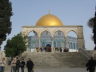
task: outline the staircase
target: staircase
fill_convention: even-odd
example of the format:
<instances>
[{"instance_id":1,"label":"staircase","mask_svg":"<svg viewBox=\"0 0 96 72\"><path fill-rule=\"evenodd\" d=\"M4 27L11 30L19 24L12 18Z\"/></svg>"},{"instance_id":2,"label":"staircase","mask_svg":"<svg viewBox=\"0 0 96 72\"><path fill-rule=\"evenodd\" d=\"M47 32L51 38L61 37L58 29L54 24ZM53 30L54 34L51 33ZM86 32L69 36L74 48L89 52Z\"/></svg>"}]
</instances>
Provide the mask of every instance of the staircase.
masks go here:
<instances>
[{"instance_id":1,"label":"staircase","mask_svg":"<svg viewBox=\"0 0 96 72\"><path fill-rule=\"evenodd\" d=\"M34 62L35 68L60 68L65 67L70 68L68 67L73 68L76 67L74 68L79 67L85 67L86 64L88 60L87 59L87 58L80 53L78 52L60 52L58 53L54 52L56 53L49 52L45 52L39 53L40 52L36 53L23 53L21 58L24 58L25 62L29 59L27 58L32 58L30 59Z\"/></svg>"}]
</instances>

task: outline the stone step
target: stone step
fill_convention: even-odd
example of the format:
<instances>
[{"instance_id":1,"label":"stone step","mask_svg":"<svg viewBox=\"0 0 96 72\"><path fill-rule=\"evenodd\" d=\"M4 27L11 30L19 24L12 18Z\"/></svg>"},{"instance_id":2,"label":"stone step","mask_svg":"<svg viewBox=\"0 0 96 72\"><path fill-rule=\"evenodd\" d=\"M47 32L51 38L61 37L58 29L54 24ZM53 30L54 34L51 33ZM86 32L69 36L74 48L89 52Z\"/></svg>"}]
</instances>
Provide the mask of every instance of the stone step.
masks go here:
<instances>
[{"instance_id":1,"label":"stone step","mask_svg":"<svg viewBox=\"0 0 96 72\"><path fill-rule=\"evenodd\" d=\"M87 58L80 53L78 52L70 52L64 53L66 52L57 53L48 52L44 53L26 53L22 54L22 59L23 57L26 63L29 57L30 58L31 58L35 65L35 67L39 68L38 67L40 68L41 67L85 67L86 61L87 63Z\"/></svg>"}]
</instances>

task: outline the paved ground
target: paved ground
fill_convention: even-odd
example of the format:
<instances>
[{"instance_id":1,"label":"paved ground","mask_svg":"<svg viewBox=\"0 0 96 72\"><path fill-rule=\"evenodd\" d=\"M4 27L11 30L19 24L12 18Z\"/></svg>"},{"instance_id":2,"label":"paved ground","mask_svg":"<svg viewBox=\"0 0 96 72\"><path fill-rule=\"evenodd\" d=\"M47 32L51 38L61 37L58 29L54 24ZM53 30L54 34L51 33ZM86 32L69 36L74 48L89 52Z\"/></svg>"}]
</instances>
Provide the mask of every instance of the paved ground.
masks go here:
<instances>
[{"instance_id":1,"label":"paved ground","mask_svg":"<svg viewBox=\"0 0 96 72\"><path fill-rule=\"evenodd\" d=\"M87 69L85 68L37 68L39 69L34 69L34 72L89 72L85 70ZM10 70L5 70L5 72L10 72ZM26 68L25 67L25 72L28 72ZM19 71L21 72L21 70Z\"/></svg>"}]
</instances>

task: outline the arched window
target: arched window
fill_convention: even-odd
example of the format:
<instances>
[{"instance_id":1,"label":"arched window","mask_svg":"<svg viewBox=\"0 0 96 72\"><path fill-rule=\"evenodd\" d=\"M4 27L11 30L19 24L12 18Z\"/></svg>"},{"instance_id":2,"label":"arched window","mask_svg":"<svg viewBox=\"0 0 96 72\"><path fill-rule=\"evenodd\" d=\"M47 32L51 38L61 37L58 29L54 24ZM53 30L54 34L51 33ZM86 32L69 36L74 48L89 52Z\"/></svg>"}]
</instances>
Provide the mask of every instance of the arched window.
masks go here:
<instances>
[{"instance_id":1,"label":"arched window","mask_svg":"<svg viewBox=\"0 0 96 72\"><path fill-rule=\"evenodd\" d=\"M60 42L58 42L58 47L61 47Z\"/></svg>"},{"instance_id":2,"label":"arched window","mask_svg":"<svg viewBox=\"0 0 96 72\"><path fill-rule=\"evenodd\" d=\"M31 31L28 35L28 47L30 47L30 49L37 47L39 45L35 44L38 42L38 35L35 31ZM30 50L30 51L31 51L32 50Z\"/></svg>"},{"instance_id":3,"label":"arched window","mask_svg":"<svg viewBox=\"0 0 96 72\"><path fill-rule=\"evenodd\" d=\"M78 50L78 44L76 44L77 48Z\"/></svg>"},{"instance_id":4,"label":"arched window","mask_svg":"<svg viewBox=\"0 0 96 72\"><path fill-rule=\"evenodd\" d=\"M64 46L64 42L62 42L62 46L64 49L65 44Z\"/></svg>"},{"instance_id":5,"label":"arched window","mask_svg":"<svg viewBox=\"0 0 96 72\"><path fill-rule=\"evenodd\" d=\"M28 48L30 48L31 44L32 43L28 42Z\"/></svg>"},{"instance_id":6,"label":"arched window","mask_svg":"<svg viewBox=\"0 0 96 72\"><path fill-rule=\"evenodd\" d=\"M72 50L72 43L70 43L70 47Z\"/></svg>"},{"instance_id":7,"label":"arched window","mask_svg":"<svg viewBox=\"0 0 96 72\"><path fill-rule=\"evenodd\" d=\"M33 48L35 48L35 41L33 44Z\"/></svg>"},{"instance_id":8,"label":"arched window","mask_svg":"<svg viewBox=\"0 0 96 72\"><path fill-rule=\"evenodd\" d=\"M48 31L46 31L46 35L48 35Z\"/></svg>"},{"instance_id":9,"label":"arched window","mask_svg":"<svg viewBox=\"0 0 96 72\"><path fill-rule=\"evenodd\" d=\"M75 43L73 43L73 49L75 49Z\"/></svg>"},{"instance_id":10,"label":"arched window","mask_svg":"<svg viewBox=\"0 0 96 72\"><path fill-rule=\"evenodd\" d=\"M58 35L61 35L61 31L58 31Z\"/></svg>"},{"instance_id":11,"label":"arched window","mask_svg":"<svg viewBox=\"0 0 96 72\"><path fill-rule=\"evenodd\" d=\"M74 45L75 42L78 43L77 38L77 34L73 31L72 30L68 32L67 35L67 40L71 41L70 46L71 49L75 49L75 43Z\"/></svg>"},{"instance_id":12,"label":"arched window","mask_svg":"<svg viewBox=\"0 0 96 72\"><path fill-rule=\"evenodd\" d=\"M54 42L54 47L56 47L56 42Z\"/></svg>"}]
</instances>

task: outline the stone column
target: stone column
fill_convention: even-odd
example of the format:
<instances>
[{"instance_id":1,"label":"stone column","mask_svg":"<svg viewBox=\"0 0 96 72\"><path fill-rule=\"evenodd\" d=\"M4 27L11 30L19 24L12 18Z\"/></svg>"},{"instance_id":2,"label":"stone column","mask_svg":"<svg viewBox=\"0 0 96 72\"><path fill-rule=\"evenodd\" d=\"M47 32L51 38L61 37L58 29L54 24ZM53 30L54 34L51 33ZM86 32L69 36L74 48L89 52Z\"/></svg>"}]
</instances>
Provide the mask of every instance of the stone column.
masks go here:
<instances>
[{"instance_id":1,"label":"stone column","mask_svg":"<svg viewBox=\"0 0 96 72\"><path fill-rule=\"evenodd\" d=\"M83 48L84 50L84 43L83 30L83 25L82 27L78 27L78 48Z\"/></svg>"},{"instance_id":2,"label":"stone column","mask_svg":"<svg viewBox=\"0 0 96 72\"><path fill-rule=\"evenodd\" d=\"M40 51L40 37L38 37L39 43L39 53Z\"/></svg>"},{"instance_id":3,"label":"stone column","mask_svg":"<svg viewBox=\"0 0 96 72\"><path fill-rule=\"evenodd\" d=\"M83 48L84 50L84 39L82 38L78 38L78 48Z\"/></svg>"},{"instance_id":4,"label":"stone column","mask_svg":"<svg viewBox=\"0 0 96 72\"><path fill-rule=\"evenodd\" d=\"M65 38L65 49L67 46L67 35Z\"/></svg>"},{"instance_id":5,"label":"stone column","mask_svg":"<svg viewBox=\"0 0 96 72\"><path fill-rule=\"evenodd\" d=\"M53 46L54 48L53 44L54 38L52 36L52 43L51 52L54 52Z\"/></svg>"},{"instance_id":6,"label":"stone column","mask_svg":"<svg viewBox=\"0 0 96 72\"><path fill-rule=\"evenodd\" d=\"M28 52L28 38L25 40L27 41L26 46L26 51L23 52ZM28 36L28 34L29 33L25 32L22 31L23 38L24 36Z\"/></svg>"}]
</instances>

